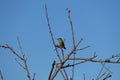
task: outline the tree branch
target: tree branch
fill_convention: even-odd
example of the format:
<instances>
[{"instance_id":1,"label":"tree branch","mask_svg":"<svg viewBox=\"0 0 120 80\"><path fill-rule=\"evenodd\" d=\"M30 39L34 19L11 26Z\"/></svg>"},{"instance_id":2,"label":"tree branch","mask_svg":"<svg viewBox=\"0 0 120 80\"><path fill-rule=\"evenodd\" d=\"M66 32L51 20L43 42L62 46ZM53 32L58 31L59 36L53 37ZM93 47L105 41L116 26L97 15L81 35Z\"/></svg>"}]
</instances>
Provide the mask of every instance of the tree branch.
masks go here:
<instances>
[{"instance_id":1,"label":"tree branch","mask_svg":"<svg viewBox=\"0 0 120 80\"><path fill-rule=\"evenodd\" d=\"M19 59L23 60L23 59L20 55L16 54L18 53L14 51L12 47L7 44L5 45L0 45L1 48L6 48L10 50L11 51L13 51L11 52L19 58Z\"/></svg>"},{"instance_id":2,"label":"tree branch","mask_svg":"<svg viewBox=\"0 0 120 80\"><path fill-rule=\"evenodd\" d=\"M10 50L11 52L12 50L12 52L15 56L21 60L23 60L21 61L25 64L23 65L18 61L16 60L18 59L15 59L16 61L26 72L28 80L31 80L30 72L28 68L27 61L27 59L26 59L22 50L22 49L19 38L17 38L19 47L20 47L20 51L22 55L21 57L16 51L15 53L15 51L11 46L7 45L0 45L1 48L6 48Z\"/></svg>"},{"instance_id":3,"label":"tree branch","mask_svg":"<svg viewBox=\"0 0 120 80\"><path fill-rule=\"evenodd\" d=\"M69 60L83 60L89 62L94 62L103 63L103 62L107 63L120 64L120 62L119 62L108 60L104 59L106 60L95 60L88 58L69 58Z\"/></svg>"},{"instance_id":4,"label":"tree branch","mask_svg":"<svg viewBox=\"0 0 120 80\"><path fill-rule=\"evenodd\" d=\"M47 6L45 3L45 8L46 18L48 25L50 36L51 36L53 45L54 45L57 56L59 58L60 62L61 63L62 63L62 60L57 49L54 39L51 28L48 15ZM56 75L58 73L60 69L60 68L56 70L59 70L55 72L56 74L54 74L51 76L51 80L53 80ZM68 80L68 77L66 72L64 68L63 70L66 76L66 79ZM61 65L61 66L62 66L63 65Z\"/></svg>"},{"instance_id":5,"label":"tree branch","mask_svg":"<svg viewBox=\"0 0 120 80\"><path fill-rule=\"evenodd\" d=\"M50 80L51 76L52 75L55 64L56 63L54 59L52 66L49 76L48 80Z\"/></svg>"}]
</instances>

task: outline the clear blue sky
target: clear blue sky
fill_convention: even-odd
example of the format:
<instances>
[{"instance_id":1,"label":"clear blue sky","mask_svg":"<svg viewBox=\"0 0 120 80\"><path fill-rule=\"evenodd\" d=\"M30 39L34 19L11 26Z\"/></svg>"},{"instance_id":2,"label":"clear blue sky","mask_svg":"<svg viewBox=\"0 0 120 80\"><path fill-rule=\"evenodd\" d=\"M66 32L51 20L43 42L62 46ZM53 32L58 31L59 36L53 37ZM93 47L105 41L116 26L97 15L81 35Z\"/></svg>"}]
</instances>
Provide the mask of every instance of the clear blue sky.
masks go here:
<instances>
[{"instance_id":1,"label":"clear blue sky","mask_svg":"<svg viewBox=\"0 0 120 80\"><path fill-rule=\"evenodd\" d=\"M35 71L36 73L36 80L48 80L49 70L50 72L52 61L57 58L56 57L54 49L48 29L47 23L46 21L44 5L46 1L48 9L50 21L54 36L57 38L60 37L66 39L65 43L67 50L65 51L66 55L72 47L71 38L71 34L69 22L67 16L66 8L69 8L71 11L71 17L72 19L75 32L75 35L76 43L82 36L84 40L80 47L84 47L84 46L88 45L92 46L90 48L83 51L79 52L79 57L87 57L92 56L93 53L96 52L98 56L98 59L102 59L110 57L112 54L116 54L120 53L120 1L118 0L80 0L76 1L54 0L50 1L46 0L12 0L0 0L0 44L8 44L12 46L18 53L19 51L17 41L17 36L19 36L22 44L23 50L25 53L28 61L28 65L32 74L31 73L32 76ZM26 79L26 75L24 71L15 61L16 56L12 55L10 51L5 49L0 49L0 68L2 71L5 79L3 80L24 80ZM89 80L96 77L101 67L101 65L99 64L87 63L77 66L75 69L76 74L75 75L75 80L78 80L83 79L83 73L87 74L86 75L86 80ZM120 65L107 64L106 66L110 68L113 73L113 76L108 80L119 80L120 78ZM57 75L56 80L61 80L59 76L58 77Z\"/></svg>"}]
</instances>

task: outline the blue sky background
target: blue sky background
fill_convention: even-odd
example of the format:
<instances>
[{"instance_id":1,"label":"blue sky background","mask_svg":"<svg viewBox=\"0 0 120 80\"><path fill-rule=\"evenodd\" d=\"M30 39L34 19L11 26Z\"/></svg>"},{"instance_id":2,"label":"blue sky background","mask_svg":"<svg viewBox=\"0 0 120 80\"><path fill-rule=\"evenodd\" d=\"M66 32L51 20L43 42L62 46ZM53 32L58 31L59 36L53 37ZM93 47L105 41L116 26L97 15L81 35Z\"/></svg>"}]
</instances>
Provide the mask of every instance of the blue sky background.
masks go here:
<instances>
[{"instance_id":1,"label":"blue sky background","mask_svg":"<svg viewBox=\"0 0 120 80\"><path fill-rule=\"evenodd\" d=\"M92 56L94 52L96 52L98 57L98 59L104 59L109 57L113 54L117 54L120 53L120 1L118 0L84 0L72 1L58 0L60 1L54 0L50 1L46 0L18 0L20 1L14 0L0 0L0 44L8 44L14 48L17 52L19 52L19 48L17 42L17 37L18 35L21 41L23 50L26 55L28 63L29 68L32 76L35 71L36 73L36 80L47 80L48 78L49 72L51 68L52 61L56 59L57 60L54 49L48 29L47 23L46 21L44 5L47 4L50 22L55 39L56 38L61 37L65 39L66 39L65 43L67 50L65 50L66 55L71 49L72 47L71 33L70 26L67 16L66 8L69 8L71 11L71 16L73 23L75 34L76 43L81 37L85 40L80 44L82 45L78 47L83 47L88 45L92 46L84 51L78 52L77 56L80 57L88 57ZM16 56L12 55L10 51L6 49L0 49L0 69L1 69L4 76L4 80L24 80L26 79L26 75L23 69L17 64L15 60ZM96 76L101 68L101 64L87 63L76 66L75 71L75 80L78 80L83 79L83 73L87 74L86 75L86 80L92 80L92 78L96 78ZM107 67L112 71L112 75L114 75L108 80L119 80L120 78L119 73L120 75L120 65L116 64L106 64ZM58 75L55 79L56 80L61 80L61 76ZM72 69L68 69L67 73L71 73L70 70ZM56 42L57 44L57 39Z\"/></svg>"}]
</instances>

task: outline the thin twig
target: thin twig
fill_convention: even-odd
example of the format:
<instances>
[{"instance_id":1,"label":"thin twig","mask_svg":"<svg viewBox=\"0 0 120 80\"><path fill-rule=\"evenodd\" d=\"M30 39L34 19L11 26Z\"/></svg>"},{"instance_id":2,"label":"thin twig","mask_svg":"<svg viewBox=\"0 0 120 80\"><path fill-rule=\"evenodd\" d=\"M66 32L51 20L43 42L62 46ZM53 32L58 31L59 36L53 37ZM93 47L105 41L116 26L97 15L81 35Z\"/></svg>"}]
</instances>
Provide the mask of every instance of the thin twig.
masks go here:
<instances>
[{"instance_id":1,"label":"thin twig","mask_svg":"<svg viewBox=\"0 0 120 80\"><path fill-rule=\"evenodd\" d=\"M16 58L15 60L24 70L25 68Z\"/></svg>"},{"instance_id":2,"label":"thin twig","mask_svg":"<svg viewBox=\"0 0 120 80\"><path fill-rule=\"evenodd\" d=\"M107 74L104 79L103 77L103 80L105 80L113 76L111 74Z\"/></svg>"},{"instance_id":3,"label":"thin twig","mask_svg":"<svg viewBox=\"0 0 120 80\"><path fill-rule=\"evenodd\" d=\"M64 52L62 48L60 48L62 53L62 60L64 60L64 56L65 58L64 53Z\"/></svg>"},{"instance_id":4,"label":"thin twig","mask_svg":"<svg viewBox=\"0 0 120 80\"><path fill-rule=\"evenodd\" d=\"M23 60L23 58L19 55L18 54L18 53L14 51L12 47L7 44L5 45L0 45L0 47L10 49L8 50L13 51L11 52L19 58L19 59Z\"/></svg>"},{"instance_id":5,"label":"thin twig","mask_svg":"<svg viewBox=\"0 0 120 80\"><path fill-rule=\"evenodd\" d=\"M105 63L101 63L104 68L110 73L112 74L112 71L108 68L105 66Z\"/></svg>"},{"instance_id":6,"label":"thin twig","mask_svg":"<svg viewBox=\"0 0 120 80\"><path fill-rule=\"evenodd\" d=\"M96 80L99 80L107 73L105 72L101 74Z\"/></svg>"},{"instance_id":7,"label":"thin twig","mask_svg":"<svg viewBox=\"0 0 120 80\"><path fill-rule=\"evenodd\" d=\"M70 14L70 10L68 8L66 9L68 14L68 18L69 20L72 33L72 36L73 46L75 49L75 42L74 31L72 22Z\"/></svg>"},{"instance_id":8,"label":"thin twig","mask_svg":"<svg viewBox=\"0 0 120 80\"><path fill-rule=\"evenodd\" d=\"M20 49L20 51L24 57L24 54L22 50L22 48L19 37L17 37L18 45Z\"/></svg>"},{"instance_id":9,"label":"thin twig","mask_svg":"<svg viewBox=\"0 0 120 80\"><path fill-rule=\"evenodd\" d=\"M78 42L76 46L77 48L80 44L81 42L82 44L83 38L81 38Z\"/></svg>"},{"instance_id":10,"label":"thin twig","mask_svg":"<svg viewBox=\"0 0 120 80\"><path fill-rule=\"evenodd\" d=\"M67 7L66 11L67 9L68 17L70 24L72 35L73 49L74 47L75 51L76 51L75 42L74 31L72 22L70 14L70 11ZM72 71L72 80L74 80L74 66L73 66ZM74 56L73 56L75 59L75 54L76 52L74 52ZM75 60L73 60L73 64L75 63Z\"/></svg>"},{"instance_id":11,"label":"thin twig","mask_svg":"<svg viewBox=\"0 0 120 80\"><path fill-rule=\"evenodd\" d=\"M27 60L24 55L21 44L19 38L20 37L17 37L18 43L20 50L20 51L22 55L21 59L22 58L24 59L22 60L24 64L23 70L24 68L27 74L28 80L31 80L30 72L28 68L27 61Z\"/></svg>"},{"instance_id":12,"label":"thin twig","mask_svg":"<svg viewBox=\"0 0 120 80\"><path fill-rule=\"evenodd\" d=\"M48 80L50 80L54 67L56 62L54 60L52 66L52 67L50 72Z\"/></svg>"},{"instance_id":13,"label":"thin twig","mask_svg":"<svg viewBox=\"0 0 120 80\"><path fill-rule=\"evenodd\" d=\"M75 50L83 50L89 48L90 46L89 45L88 46L78 49Z\"/></svg>"},{"instance_id":14,"label":"thin twig","mask_svg":"<svg viewBox=\"0 0 120 80\"><path fill-rule=\"evenodd\" d=\"M33 78L32 80L35 80L36 73L34 73Z\"/></svg>"},{"instance_id":15,"label":"thin twig","mask_svg":"<svg viewBox=\"0 0 120 80\"><path fill-rule=\"evenodd\" d=\"M110 74L111 73L112 73L109 69L105 67L105 62L100 64L102 64L102 67L96 79L96 80L100 80L100 78L102 78L106 73L107 71L110 72L110 73L106 75L104 79L102 80L108 79L106 78L110 78L108 77ZM105 72L102 74L101 74L104 68L106 69L106 72Z\"/></svg>"},{"instance_id":16,"label":"thin twig","mask_svg":"<svg viewBox=\"0 0 120 80\"><path fill-rule=\"evenodd\" d=\"M119 57L116 62L119 62L120 61L120 57Z\"/></svg>"},{"instance_id":17,"label":"thin twig","mask_svg":"<svg viewBox=\"0 0 120 80\"><path fill-rule=\"evenodd\" d=\"M27 74L28 80L31 80L30 72L29 71L27 63L27 59L22 60L24 61L24 63L25 69Z\"/></svg>"},{"instance_id":18,"label":"thin twig","mask_svg":"<svg viewBox=\"0 0 120 80\"><path fill-rule=\"evenodd\" d=\"M0 74L1 80L4 80L1 69L0 71Z\"/></svg>"},{"instance_id":19,"label":"thin twig","mask_svg":"<svg viewBox=\"0 0 120 80\"><path fill-rule=\"evenodd\" d=\"M105 63L104 63L98 74L96 78L96 80L98 80L104 68Z\"/></svg>"},{"instance_id":20,"label":"thin twig","mask_svg":"<svg viewBox=\"0 0 120 80\"><path fill-rule=\"evenodd\" d=\"M83 80L85 80L85 72L83 75Z\"/></svg>"},{"instance_id":21,"label":"thin twig","mask_svg":"<svg viewBox=\"0 0 120 80\"><path fill-rule=\"evenodd\" d=\"M72 70L72 80L74 80L74 78L75 66L73 65ZM75 64L75 60L73 60L73 64L74 64ZM76 56L75 52L73 57L75 58L75 54Z\"/></svg>"}]
</instances>

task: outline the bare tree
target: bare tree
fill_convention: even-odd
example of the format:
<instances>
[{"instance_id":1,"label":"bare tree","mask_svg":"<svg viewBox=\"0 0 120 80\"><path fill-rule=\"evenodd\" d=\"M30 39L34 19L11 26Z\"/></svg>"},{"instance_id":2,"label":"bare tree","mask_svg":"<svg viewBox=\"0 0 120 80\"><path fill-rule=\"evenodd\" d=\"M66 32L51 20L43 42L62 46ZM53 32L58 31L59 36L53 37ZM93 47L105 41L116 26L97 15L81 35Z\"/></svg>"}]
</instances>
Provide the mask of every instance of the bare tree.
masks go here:
<instances>
[{"instance_id":1,"label":"bare tree","mask_svg":"<svg viewBox=\"0 0 120 80\"><path fill-rule=\"evenodd\" d=\"M70 23L72 44L73 45L72 48L66 56L63 54L65 53L63 49L59 43L59 45L55 43L55 40L51 27L48 15L47 5L45 4L46 19L47 21L49 31L53 46L54 46L55 50L55 54L56 54L59 61L53 60L53 63L51 67L52 67L49 74L48 79L49 80L54 80L55 78L58 74L59 72L62 75L63 79L64 80L74 80L74 72L75 74L74 70L75 68L74 66L80 65L80 64L88 62L96 63L100 63L102 65L101 69L96 77L97 78L91 79L94 80L98 80L103 79L101 80L106 80L111 77L112 77L112 73L110 69L106 67L106 65L107 63L112 64L120 64L120 54L112 55L110 55L112 56L105 59L96 59L96 57L98 57L96 53L93 53L93 55L89 57L79 57L75 55L78 54L79 51L84 50L90 47L89 45L85 46L86 47L79 48L80 44L83 42L83 38L79 38L81 39L75 43L76 42L75 39L76 41L74 34L75 36L74 31L74 29L72 21L70 14L71 11L67 8L66 10L68 15L68 19ZM7 45L1 45L0 43L0 48L2 48L9 49L12 53L12 54L16 56L17 59L14 60L19 64L20 67L21 65L22 69L24 69L27 76L26 76L28 80L35 80L35 74L36 76L35 72L32 77L27 63L27 56L26 58L24 51L23 53L22 47L20 42L19 37L17 39L19 47L20 53L20 54L15 51L10 45L6 44ZM70 66L72 69L72 76L69 76L67 71L65 70L69 68ZM0 72L0 79L2 80L4 79L1 69ZM86 76L87 75L83 74L83 80L86 80ZM59 47L61 51L58 51L58 49ZM104 70L105 68L105 72ZM63 42L64 44L64 41Z\"/></svg>"},{"instance_id":2,"label":"bare tree","mask_svg":"<svg viewBox=\"0 0 120 80\"><path fill-rule=\"evenodd\" d=\"M22 47L18 36L17 39L20 50L21 55L16 52L12 47L7 44L5 45L0 45L0 48L5 48L10 50L18 59L15 59L15 60L25 71L27 75L27 79L30 80L35 80L35 74L34 72L33 79L31 76L29 68L28 69L27 58L25 56L24 51L23 53ZM1 79L3 80L3 78L1 74ZM20 63L21 60L23 63ZM20 60L20 61L19 62L19 60Z\"/></svg>"},{"instance_id":3,"label":"bare tree","mask_svg":"<svg viewBox=\"0 0 120 80\"><path fill-rule=\"evenodd\" d=\"M55 52L59 60L59 61L58 63L55 59L53 62L52 66L48 80L54 80L54 79L59 72L60 72L63 77L64 80L74 80L74 66L79 65L83 63L88 62L101 63L103 66L100 71L95 80L99 80L103 78L103 80L105 80L111 77L112 75L110 70L104 65L107 63L116 64L120 64L120 54L114 55L113 55L110 57L106 59L94 59L97 57L96 53L93 53L93 56L89 57L85 57L83 58L75 56L78 52L75 51L80 51L90 47L89 45L86 46L82 48L78 48L79 45L83 42L83 38L81 38L76 44L75 41L73 25L70 14L71 11L67 8L66 10L68 15L68 19L70 23L71 33L73 47L72 48L69 52L69 54L68 52L66 57L65 55L63 59L61 55L60 57L60 54L64 54L64 50L61 49L61 52L58 51L58 48L60 48L59 45L58 46L55 42L55 40L51 27L48 15L47 5L45 4L46 19L47 21L49 31L52 41L54 47L56 52ZM67 67L72 67L72 77L68 76L68 74L65 69L69 68ZM104 68L105 70L106 68L106 72L102 72ZM85 75L84 73L83 78L85 80ZM72 59L73 63L72 63L68 61L71 61ZM67 62L69 62L69 63L68 65ZM71 56L73 55L74 57ZM117 60L112 60L115 59ZM78 62L75 62L76 61Z\"/></svg>"}]
</instances>

